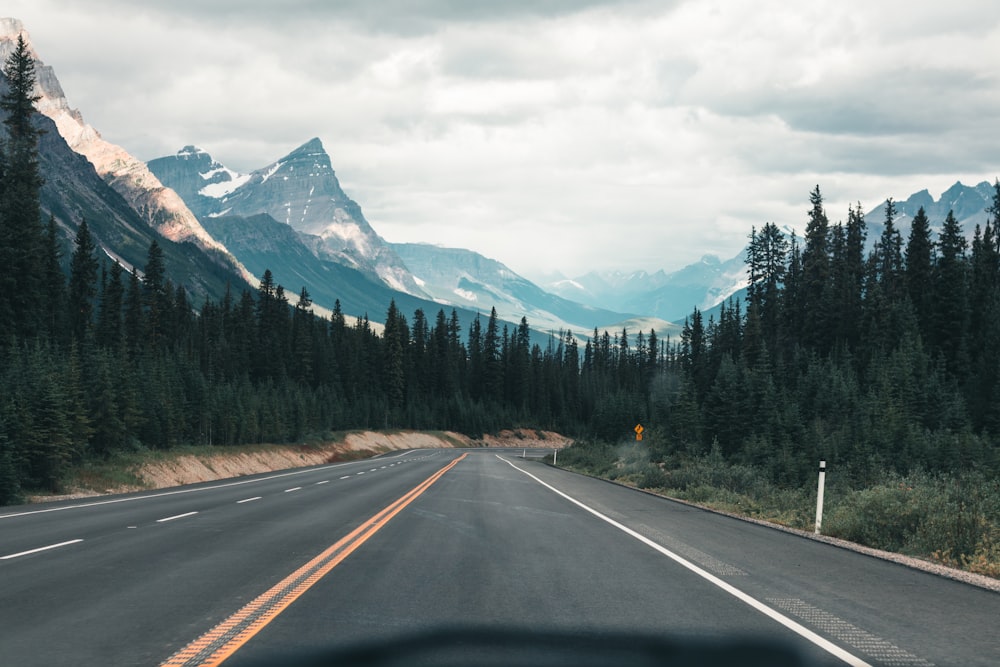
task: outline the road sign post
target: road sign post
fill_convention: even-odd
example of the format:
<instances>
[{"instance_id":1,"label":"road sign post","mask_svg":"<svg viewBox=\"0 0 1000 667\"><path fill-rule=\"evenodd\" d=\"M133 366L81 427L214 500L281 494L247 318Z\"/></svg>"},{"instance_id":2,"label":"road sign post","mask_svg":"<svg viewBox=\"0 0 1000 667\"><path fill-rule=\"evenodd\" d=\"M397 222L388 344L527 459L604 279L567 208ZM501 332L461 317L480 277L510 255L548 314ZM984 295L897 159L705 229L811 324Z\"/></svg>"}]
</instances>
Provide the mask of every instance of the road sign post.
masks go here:
<instances>
[{"instance_id":1,"label":"road sign post","mask_svg":"<svg viewBox=\"0 0 1000 667\"><path fill-rule=\"evenodd\" d=\"M820 460L818 483L817 504L815 526L815 534L820 534L821 530L822 519L824 499L825 475L826 467L826 460Z\"/></svg>"},{"instance_id":2,"label":"road sign post","mask_svg":"<svg viewBox=\"0 0 1000 667\"><path fill-rule=\"evenodd\" d=\"M644 428L641 424L637 424L634 428L636 435L636 441L641 441L643 438L642 434L644 430Z\"/></svg>"}]
</instances>

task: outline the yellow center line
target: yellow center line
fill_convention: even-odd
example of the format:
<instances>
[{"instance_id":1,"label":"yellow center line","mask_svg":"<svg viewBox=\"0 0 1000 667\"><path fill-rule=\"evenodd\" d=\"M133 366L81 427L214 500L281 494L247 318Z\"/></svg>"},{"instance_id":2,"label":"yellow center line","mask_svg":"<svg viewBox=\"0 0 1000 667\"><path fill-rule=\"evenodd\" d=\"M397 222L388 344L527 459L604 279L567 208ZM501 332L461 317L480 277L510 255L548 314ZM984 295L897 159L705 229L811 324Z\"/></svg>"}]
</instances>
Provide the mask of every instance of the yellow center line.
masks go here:
<instances>
[{"instance_id":1,"label":"yellow center line","mask_svg":"<svg viewBox=\"0 0 1000 667\"><path fill-rule=\"evenodd\" d=\"M247 605L163 662L160 667L214 667L219 665L259 632L291 604L373 535L467 455L463 454L372 517Z\"/></svg>"}]
</instances>

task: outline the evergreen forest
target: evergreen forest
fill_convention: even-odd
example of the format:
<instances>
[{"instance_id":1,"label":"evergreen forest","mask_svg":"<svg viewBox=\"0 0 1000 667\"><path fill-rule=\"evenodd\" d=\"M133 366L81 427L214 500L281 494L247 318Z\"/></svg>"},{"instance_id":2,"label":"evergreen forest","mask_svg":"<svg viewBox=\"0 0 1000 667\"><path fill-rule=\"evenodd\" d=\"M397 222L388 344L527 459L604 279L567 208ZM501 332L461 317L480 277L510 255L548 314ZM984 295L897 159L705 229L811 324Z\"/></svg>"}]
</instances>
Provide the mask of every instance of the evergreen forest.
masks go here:
<instances>
[{"instance_id":1,"label":"evergreen forest","mask_svg":"<svg viewBox=\"0 0 1000 667\"><path fill-rule=\"evenodd\" d=\"M255 287L196 304L165 272L162 251L154 240L141 271L127 271L99 247L85 219L78 221L71 253L63 253L56 221L41 214L33 64L21 41L3 70L9 83L1 101L6 135L0 149L0 488L0 504L16 502L29 490L58 490L72 465L125 452L166 449L193 444L214 446L299 442L345 429L448 429L475 435L518 426L558 431L578 438L577 459L634 438L633 426L645 425L644 456L656 466L681 457L754 467L774 485L798 488L812 479L820 457L858 486L884 479L885 472L947 474L975 471L996 486L1000 455L1000 181L985 223L968 237L954 217L932 222L921 210L905 239L895 225L895 207L888 201L882 234L870 245L861 205L848 209L846 222L829 223L819 186L810 193L804 237L786 237L773 222L749 232L747 299L726 302L715 318L693 310L678 340L662 338L653 331L532 332L526 318L515 325L499 321L495 310L462 326L455 311L401 313L392 303L376 322L346 317L337 306L329 318L315 315L307 287L291 297L269 270Z\"/></svg>"}]
</instances>

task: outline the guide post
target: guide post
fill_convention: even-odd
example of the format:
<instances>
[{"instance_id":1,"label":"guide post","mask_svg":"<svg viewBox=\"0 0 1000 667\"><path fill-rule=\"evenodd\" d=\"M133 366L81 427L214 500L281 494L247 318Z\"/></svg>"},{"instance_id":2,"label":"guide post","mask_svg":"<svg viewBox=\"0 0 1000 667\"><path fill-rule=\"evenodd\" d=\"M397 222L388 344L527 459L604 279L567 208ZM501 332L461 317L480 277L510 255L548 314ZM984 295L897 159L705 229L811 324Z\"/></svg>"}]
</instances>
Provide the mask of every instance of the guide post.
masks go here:
<instances>
[{"instance_id":1,"label":"guide post","mask_svg":"<svg viewBox=\"0 0 1000 667\"><path fill-rule=\"evenodd\" d=\"M826 467L826 460L820 460L818 483L817 504L815 526L815 534L820 534L821 530L822 519L824 499L825 475Z\"/></svg>"}]
</instances>

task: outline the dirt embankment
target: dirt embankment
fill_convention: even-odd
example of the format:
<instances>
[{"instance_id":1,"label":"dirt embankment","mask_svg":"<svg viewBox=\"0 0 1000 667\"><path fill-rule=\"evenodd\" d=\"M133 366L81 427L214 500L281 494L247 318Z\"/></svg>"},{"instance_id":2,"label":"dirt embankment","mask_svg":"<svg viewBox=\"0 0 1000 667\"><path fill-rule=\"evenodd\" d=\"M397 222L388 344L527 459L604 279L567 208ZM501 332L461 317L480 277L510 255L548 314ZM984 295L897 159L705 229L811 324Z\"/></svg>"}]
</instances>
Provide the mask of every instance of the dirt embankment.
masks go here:
<instances>
[{"instance_id":1,"label":"dirt embankment","mask_svg":"<svg viewBox=\"0 0 1000 667\"><path fill-rule=\"evenodd\" d=\"M396 450L465 447L561 448L571 444L572 440L556 433L526 429L502 431L476 440L455 432L438 431L350 432L337 440L319 445L263 446L243 449L231 448L194 454L186 453L167 454L131 467L128 472L140 482L136 485L119 485L114 488L74 488L70 494L59 496L33 496L28 499L35 502L64 498L162 488L328 463L371 456Z\"/></svg>"}]
</instances>

